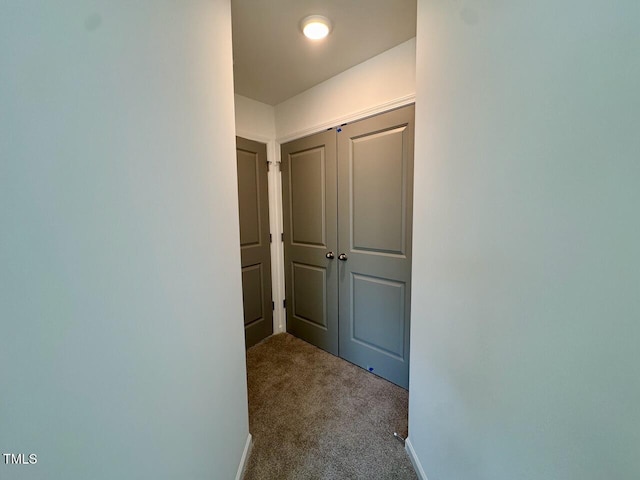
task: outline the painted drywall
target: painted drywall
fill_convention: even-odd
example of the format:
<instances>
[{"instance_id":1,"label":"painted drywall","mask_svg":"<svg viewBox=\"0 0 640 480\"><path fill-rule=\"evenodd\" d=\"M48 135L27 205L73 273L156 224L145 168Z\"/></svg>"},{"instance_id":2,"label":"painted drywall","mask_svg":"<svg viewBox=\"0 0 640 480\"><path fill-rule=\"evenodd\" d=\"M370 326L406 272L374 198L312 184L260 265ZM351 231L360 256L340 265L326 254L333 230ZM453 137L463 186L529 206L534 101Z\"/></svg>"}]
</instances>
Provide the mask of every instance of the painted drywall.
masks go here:
<instances>
[{"instance_id":1,"label":"painted drywall","mask_svg":"<svg viewBox=\"0 0 640 480\"><path fill-rule=\"evenodd\" d=\"M640 161L640 89L640 4L636 1L493 1L459 2L418 0L414 245L409 442L429 480L595 479L610 478L629 480L640 478L640 377L639 372L640 316Z\"/></svg>"},{"instance_id":2,"label":"painted drywall","mask_svg":"<svg viewBox=\"0 0 640 480\"><path fill-rule=\"evenodd\" d=\"M29 0L3 2L0 8L0 106L0 364L3 368L0 402L0 453L37 454L36 465L6 465L0 456L0 479L234 479L248 435L235 161L230 6L228 0L142 0L134 2Z\"/></svg>"},{"instance_id":3,"label":"painted drywall","mask_svg":"<svg viewBox=\"0 0 640 480\"><path fill-rule=\"evenodd\" d=\"M247 138L258 139L265 143L276 138L275 117L275 111L273 106L236 94L235 97L235 122L237 135Z\"/></svg>"},{"instance_id":4,"label":"painted drywall","mask_svg":"<svg viewBox=\"0 0 640 480\"><path fill-rule=\"evenodd\" d=\"M391 108L398 105L398 101L412 102L415 91L415 38L409 40L320 84L275 106L275 118L277 138L284 142L336 125L341 122L379 112L378 107L387 105Z\"/></svg>"}]
</instances>

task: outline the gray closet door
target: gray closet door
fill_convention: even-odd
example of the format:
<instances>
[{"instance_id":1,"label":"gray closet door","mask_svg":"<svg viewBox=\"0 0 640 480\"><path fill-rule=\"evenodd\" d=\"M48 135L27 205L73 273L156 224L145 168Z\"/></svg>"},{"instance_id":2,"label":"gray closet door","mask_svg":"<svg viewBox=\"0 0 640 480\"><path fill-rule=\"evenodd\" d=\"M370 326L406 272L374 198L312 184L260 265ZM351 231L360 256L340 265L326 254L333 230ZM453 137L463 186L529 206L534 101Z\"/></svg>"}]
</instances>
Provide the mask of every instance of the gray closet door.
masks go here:
<instances>
[{"instance_id":1,"label":"gray closet door","mask_svg":"<svg viewBox=\"0 0 640 480\"><path fill-rule=\"evenodd\" d=\"M287 331L333 354L338 355L338 323L337 260L331 256L337 257L337 224L336 139L334 131L328 131L282 145L281 149L283 196L283 218L284 236Z\"/></svg>"},{"instance_id":2,"label":"gray closet door","mask_svg":"<svg viewBox=\"0 0 640 480\"><path fill-rule=\"evenodd\" d=\"M273 318L271 288L270 239L269 226L266 145L238 137L236 137L241 255L245 340L246 349L273 333Z\"/></svg>"},{"instance_id":3,"label":"gray closet door","mask_svg":"<svg viewBox=\"0 0 640 480\"><path fill-rule=\"evenodd\" d=\"M412 212L413 182L414 107L409 106L344 126L338 136L339 252L344 260L339 261L339 282L340 356L403 387L408 389Z\"/></svg>"}]
</instances>

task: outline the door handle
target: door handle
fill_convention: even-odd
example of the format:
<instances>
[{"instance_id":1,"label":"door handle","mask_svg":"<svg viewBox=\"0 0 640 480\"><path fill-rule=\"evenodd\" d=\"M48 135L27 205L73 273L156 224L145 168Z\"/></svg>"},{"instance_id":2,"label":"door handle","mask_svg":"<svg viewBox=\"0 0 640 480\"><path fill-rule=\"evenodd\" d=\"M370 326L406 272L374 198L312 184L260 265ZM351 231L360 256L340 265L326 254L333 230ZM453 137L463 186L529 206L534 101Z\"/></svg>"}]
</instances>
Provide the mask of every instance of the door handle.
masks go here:
<instances>
[{"instance_id":1,"label":"door handle","mask_svg":"<svg viewBox=\"0 0 640 480\"><path fill-rule=\"evenodd\" d=\"M341 253L340 255L339 253L338 259L342 261L347 261L348 258L346 254L345 253Z\"/></svg>"},{"instance_id":2,"label":"door handle","mask_svg":"<svg viewBox=\"0 0 640 480\"><path fill-rule=\"evenodd\" d=\"M326 256L327 259L334 259L334 253L331 251L327 253Z\"/></svg>"}]
</instances>

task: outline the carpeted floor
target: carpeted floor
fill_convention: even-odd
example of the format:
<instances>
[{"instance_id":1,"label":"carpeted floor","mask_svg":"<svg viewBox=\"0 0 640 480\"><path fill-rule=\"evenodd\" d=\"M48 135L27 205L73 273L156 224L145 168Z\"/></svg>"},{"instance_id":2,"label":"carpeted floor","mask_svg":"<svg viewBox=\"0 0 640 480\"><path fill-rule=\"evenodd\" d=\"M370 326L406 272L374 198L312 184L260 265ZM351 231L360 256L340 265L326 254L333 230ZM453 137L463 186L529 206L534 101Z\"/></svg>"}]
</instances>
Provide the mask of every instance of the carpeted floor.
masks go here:
<instances>
[{"instance_id":1,"label":"carpeted floor","mask_svg":"<svg viewBox=\"0 0 640 480\"><path fill-rule=\"evenodd\" d=\"M330 479L418 479L402 444L393 435L394 431L406 437L408 395L407 391L368 372L288 334L278 334L249 349L247 354L250 430L253 436L253 449L245 473L245 480Z\"/></svg>"}]
</instances>

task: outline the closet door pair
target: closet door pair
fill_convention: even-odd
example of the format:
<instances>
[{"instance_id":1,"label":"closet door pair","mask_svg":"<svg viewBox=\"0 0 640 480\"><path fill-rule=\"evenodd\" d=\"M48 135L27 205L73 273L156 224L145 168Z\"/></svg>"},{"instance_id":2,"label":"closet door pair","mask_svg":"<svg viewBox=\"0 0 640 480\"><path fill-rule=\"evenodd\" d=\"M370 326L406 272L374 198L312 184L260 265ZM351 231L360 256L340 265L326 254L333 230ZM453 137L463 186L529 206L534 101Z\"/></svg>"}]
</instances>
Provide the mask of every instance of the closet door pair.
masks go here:
<instances>
[{"instance_id":1,"label":"closet door pair","mask_svg":"<svg viewBox=\"0 0 640 480\"><path fill-rule=\"evenodd\" d=\"M287 332L404 387L408 387L409 349L414 119L414 106L408 106L282 145L282 164Z\"/></svg>"}]
</instances>

